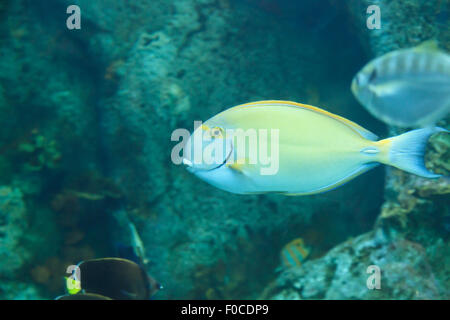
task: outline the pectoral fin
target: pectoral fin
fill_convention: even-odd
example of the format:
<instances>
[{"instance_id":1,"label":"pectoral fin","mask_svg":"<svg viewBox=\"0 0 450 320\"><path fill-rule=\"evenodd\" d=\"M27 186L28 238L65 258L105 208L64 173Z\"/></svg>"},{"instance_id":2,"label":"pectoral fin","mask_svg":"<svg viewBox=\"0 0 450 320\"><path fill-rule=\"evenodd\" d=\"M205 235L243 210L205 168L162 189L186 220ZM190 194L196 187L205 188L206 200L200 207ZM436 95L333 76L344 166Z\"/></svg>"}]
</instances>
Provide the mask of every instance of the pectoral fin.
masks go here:
<instances>
[{"instance_id":1,"label":"pectoral fin","mask_svg":"<svg viewBox=\"0 0 450 320\"><path fill-rule=\"evenodd\" d=\"M241 159L232 163L226 164L227 167L233 170L242 174L244 173L244 169L248 166L247 159Z\"/></svg>"},{"instance_id":2,"label":"pectoral fin","mask_svg":"<svg viewBox=\"0 0 450 320\"><path fill-rule=\"evenodd\" d=\"M417 51L439 51L439 47L438 43L436 39L432 39L423 42L414 48L416 52Z\"/></svg>"}]
</instances>

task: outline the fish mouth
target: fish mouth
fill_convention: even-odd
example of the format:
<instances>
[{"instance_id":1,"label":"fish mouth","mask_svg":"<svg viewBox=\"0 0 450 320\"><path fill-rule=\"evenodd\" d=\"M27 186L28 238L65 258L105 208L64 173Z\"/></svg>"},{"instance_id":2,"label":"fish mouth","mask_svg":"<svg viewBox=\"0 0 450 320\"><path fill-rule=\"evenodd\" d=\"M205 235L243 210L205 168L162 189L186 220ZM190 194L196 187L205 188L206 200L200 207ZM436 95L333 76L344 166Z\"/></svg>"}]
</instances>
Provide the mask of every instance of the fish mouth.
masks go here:
<instances>
[{"instance_id":1,"label":"fish mouth","mask_svg":"<svg viewBox=\"0 0 450 320\"><path fill-rule=\"evenodd\" d=\"M216 170L220 168L227 163L227 162L230 158L232 154L233 150L233 146L231 142L230 144L230 150L227 156L222 163L218 166L214 168L208 170L206 171L211 171Z\"/></svg>"},{"instance_id":2,"label":"fish mouth","mask_svg":"<svg viewBox=\"0 0 450 320\"><path fill-rule=\"evenodd\" d=\"M204 171L206 172L216 170L220 168L227 163L227 162L230 158L233 152L233 145L230 141L229 149L230 149L226 157L223 161L222 163L221 163L216 167L209 169L200 169L195 167L193 162L190 160L186 158L183 158L182 161L183 164L186 165L186 169L190 172L194 173L197 171Z\"/></svg>"},{"instance_id":3,"label":"fish mouth","mask_svg":"<svg viewBox=\"0 0 450 320\"><path fill-rule=\"evenodd\" d=\"M183 158L182 161L182 163L188 167L193 167L193 163L189 160L185 158Z\"/></svg>"}]
</instances>

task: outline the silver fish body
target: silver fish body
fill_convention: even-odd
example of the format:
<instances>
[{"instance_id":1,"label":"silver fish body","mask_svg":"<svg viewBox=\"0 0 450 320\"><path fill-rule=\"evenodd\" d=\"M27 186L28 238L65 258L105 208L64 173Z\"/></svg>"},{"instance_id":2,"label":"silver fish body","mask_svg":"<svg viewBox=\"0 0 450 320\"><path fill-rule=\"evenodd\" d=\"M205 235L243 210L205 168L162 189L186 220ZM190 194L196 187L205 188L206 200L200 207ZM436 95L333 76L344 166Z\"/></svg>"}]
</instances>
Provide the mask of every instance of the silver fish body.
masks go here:
<instances>
[{"instance_id":1,"label":"silver fish body","mask_svg":"<svg viewBox=\"0 0 450 320\"><path fill-rule=\"evenodd\" d=\"M352 92L361 104L374 116L388 124L403 127L422 127L433 124L447 115L450 110L450 56L444 52L433 47L428 42L418 47L393 51L370 62L354 77L352 84Z\"/></svg>"}]
</instances>

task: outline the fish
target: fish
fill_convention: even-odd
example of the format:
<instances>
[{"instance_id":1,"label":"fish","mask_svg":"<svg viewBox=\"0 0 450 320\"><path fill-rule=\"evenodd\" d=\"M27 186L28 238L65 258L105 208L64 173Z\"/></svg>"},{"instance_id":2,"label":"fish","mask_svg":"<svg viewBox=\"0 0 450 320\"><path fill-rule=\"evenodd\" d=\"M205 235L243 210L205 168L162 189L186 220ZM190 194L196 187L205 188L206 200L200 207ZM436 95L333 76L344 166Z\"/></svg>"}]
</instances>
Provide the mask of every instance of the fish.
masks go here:
<instances>
[{"instance_id":1,"label":"fish","mask_svg":"<svg viewBox=\"0 0 450 320\"><path fill-rule=\"evenodd\" d=\"M288 195L310 195L328 191L340 186L381 163L427 178L437 178L441 176L427 170L423 158L427 140L432 134L449 131L438 127L431 127L415 130L393 137L381 140L374 134L354 122L316 107L289 101L268 100L253 102L233 107L221 112L195 128L184 144L182 162L191 173L215 187L235 194L253 194L276 193ZM264 156L264 149L271 151Z\"/></svg>"},{"instance_id":2,"label":"fish","mask_svg":"<svg viewBox=\"0 0 450 320\"><path fill-rule=\"evenodd\" d=\"M162 285L146 273L146 271L139 265L131 260L120 258L102 258L83 261L77 265L79 272L79 279L70 278L72 286L66 281L68 289L77 286L80 290L68 290L69 295L74 294L94 294L101 295L116 300L143 300L151 298L157 292L162 289ZM71 277L76 277L76 273ZM75 280L75 286L73 285Z\"/></svg>"},{"instance_id":3,"label":"fish","mask_svg":"<svg viewBox=\"0 0 450 320\"><path fill-rule=\"evenodd\" d=\"M416 47L392 51L369 62L356 74L351 83L351 91L356 98L373 116L389 125L401 127L423 127L434 124L447 115L450 110L450 55L439 49L435 40L429 40Z\"/></svg>"},{"instance_id":4,"label":"fish","mask_svg":"<svg viewBox=\"0 0 450 320\"><path fill-rule=\"evenodd\" d=\"M116 242L115 247L118 257L128 259L140 265L145 265L149 263L149 260L146 258L144 245L134 224L129 221L128 225L130 233L129 237L130 239L126 242L130 244L128 244L121 242Z\"/></svg>"},{"instance_id":5,"label":"fish","mask_svg":"<svg viewBox=\"0 0 450 320\"><path fill-rule=\"evenodd\" d=\"M280 256L281 263L283 267L288 268L302 265L308 257L311 251L306 247L302 238L297 238L286 244L281 251Z\"/></svg>"},{"instance_id":6,"label":"fish","mask_svg":"<svg viewBox=\"0 0 450 320\"><path fill-rule=\"evenodd\" d=\"M133 248L135 252L142 264L147 264L148 260L145 256L145 250L144 245L134 224L129 222L129 226L131 233L132 238Z\"/></svg>"},{"instance_id":7,"label":"fish","mask_svg":"<svg viewBox=\"0 0 450 320\"><path fill-rule=\"evenodd\" d=\"M113 300L111 298L97 294L87 293L83 294L81 293L79 294L75 294L71 295L71 294L62 295L54 299L57 300Z\"/></svg>"}]
</instances>

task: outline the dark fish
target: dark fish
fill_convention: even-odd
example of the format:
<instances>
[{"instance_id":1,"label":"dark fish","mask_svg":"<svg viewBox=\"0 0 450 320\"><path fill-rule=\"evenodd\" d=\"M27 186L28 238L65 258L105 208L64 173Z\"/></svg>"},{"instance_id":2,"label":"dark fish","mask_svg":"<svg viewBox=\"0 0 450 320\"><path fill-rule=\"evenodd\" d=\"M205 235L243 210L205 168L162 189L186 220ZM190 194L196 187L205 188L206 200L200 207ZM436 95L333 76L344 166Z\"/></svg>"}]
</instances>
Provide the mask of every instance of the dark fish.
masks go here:
<instances>
[{"instance_id":1,"label":"dark fish","mask_svg":"<svg viewBox=\"0 0 450 320\"><path fill-rule=\"evenodd\" d=\"M141 266L130 260L119 258L103 258L84 261L79 263L81 288L85 292L103 295L118 300L139 300L148 299L163 287L156 280L149 276Z\"/></svg>"},{"instance_id":2,"label":"dark fish","mask_svg":"<svg viewBox=\"0 0 450 320\"><path fill-rule=\"evenodd\" d=\"M89 293L84 293L86 294L77 294L73 295L67 294L69 295L63 295L56 298L55 300L113 300L110 298L102 295Z\"/></svg>"}]
</instances>

